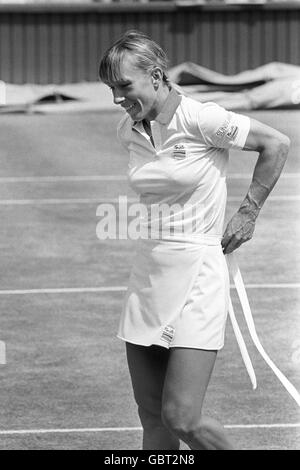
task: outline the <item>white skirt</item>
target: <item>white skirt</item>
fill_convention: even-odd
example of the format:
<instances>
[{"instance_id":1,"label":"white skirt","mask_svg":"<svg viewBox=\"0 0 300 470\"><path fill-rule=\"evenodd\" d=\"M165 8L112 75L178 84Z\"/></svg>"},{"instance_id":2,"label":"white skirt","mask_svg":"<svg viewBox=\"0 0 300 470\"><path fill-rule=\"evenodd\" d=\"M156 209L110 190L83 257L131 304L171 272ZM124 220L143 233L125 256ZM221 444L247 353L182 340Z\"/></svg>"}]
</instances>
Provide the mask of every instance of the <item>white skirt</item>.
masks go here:
<instances>
[{"instance_id":1,"label":"white skirt","mask_svg":"<svg viewBox=\"0 0 300 470\"><path fill-rule=\"evenodd\" d=\"M229 278L226 260L219 240L214 237L202 237L196 243L154 240L139 240L138 247L129 282L119 326L118 337L128 342L144 346L157 345L167 348L174 347L181 347L212 350L218 350L223 347L229 300Z\"/></svg>"}]
</instances>

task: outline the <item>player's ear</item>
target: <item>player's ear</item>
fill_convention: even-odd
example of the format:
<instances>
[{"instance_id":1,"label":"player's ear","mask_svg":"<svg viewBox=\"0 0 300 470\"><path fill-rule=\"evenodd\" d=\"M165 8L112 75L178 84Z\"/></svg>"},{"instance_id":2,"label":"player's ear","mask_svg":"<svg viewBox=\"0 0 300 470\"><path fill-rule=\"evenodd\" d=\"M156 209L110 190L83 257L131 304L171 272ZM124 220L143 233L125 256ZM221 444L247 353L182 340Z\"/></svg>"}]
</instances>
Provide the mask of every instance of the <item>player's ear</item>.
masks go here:
<instances>
[{"instance_id":1,"label":"player's ear","mask_svg":"<svg viewBox=\"0 0 300 470\"><path fill-rule=\"evenodd\" d=\"M158 67L154 67L151 73L152 81L155 88L157 89L159 85L163 78L163 74L160 68Z\"/></svg>"}]
</instances>

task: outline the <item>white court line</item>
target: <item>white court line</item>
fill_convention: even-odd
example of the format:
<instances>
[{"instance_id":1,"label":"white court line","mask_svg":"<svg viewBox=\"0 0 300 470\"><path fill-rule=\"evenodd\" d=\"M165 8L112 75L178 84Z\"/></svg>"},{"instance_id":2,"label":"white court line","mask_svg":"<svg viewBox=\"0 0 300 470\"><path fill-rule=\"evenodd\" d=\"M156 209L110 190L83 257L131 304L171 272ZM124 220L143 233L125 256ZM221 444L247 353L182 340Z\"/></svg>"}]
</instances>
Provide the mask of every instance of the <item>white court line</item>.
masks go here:
<instances>
[{"instance_id":1,"label":"white court line","mask_svg":"<svg viewBox=\"0 0 300 470\"><path fill-rule=\"evenodd\" d=\"M126 286L106 286L101 287L87 287L65 288L26 289L6 290L0 290L0 295L19 295L42 294L61 294L78 293L119 292L128 290ZM300 289L300 283L274 283L272 284L246 284L244 288L251 289ZM232 284L229 288L233 289L236 287Z\"/></svg>"},{"instance_id":2,"label":"white court line","mask_svg":"<svg viewBox=\"0 0 300 470\"><path fill-rule=\"evenodd\" d=\"M0 205L46 205L79 204L90 204L111 203L118 203L120 199L116 198L81 198L77 199L73 198L54 199L48 198L46 199L18 199L4 200L0 200ZM127 200L128 203L133 203L138 202L138 198L132 198L128 197Z\"/></svg>"},{"instance_id":3,"label":"white court line","mask_svg":"<svg viewBox=\"0 0 300 470\"><path fill-rule=\"evenodd\" d=\"M227 425L223 426L226 428L235 429L241 429L246 428L244 429L261 428L300 428L300 423L277 423L275 424L247 424L245 425L241 424L231 425Z\"/></svg>"},{"instance_id":4,"label":"white court line","mask_svg":"<svg viewBox=\"0 0 300 470\"><path fill-rule=\"evenodd\" d=\"M39 183L72 182L78 182L101 181L127 181L127 175L91 175L83 176L76 175L74 176L32 176L10 177L0 177L0 183L24 183L22 182L31 183Z\"/></svg>"},{"instance_id":5,"label":"white court line","mask_svg":"<svg viewBox=\"0 0 300 470\"><path fill-rule=\"evenodd\" d=\"M113 203L119 203L119 198L80 198L78 199L74 198L70 198L54 199L48 198L46 199L16 199L0 200L0 205L6 206L7 205L49 205L88 204ZM296 195L294 196L269 196L267 200L269 202L273 201L280 202L280 201L287 202L291 202L300 201L300 195ZM235 196L226 198L228 202L239 202L243 201L241 196L233 197ZM139 199L127 197L127 203L135 203L139 202Z\"/></svg>"},{"instance_id":6,"label":"white court line","mask_svg":"<svg viewBox=\"0 0 300 470\"><path fill-rule=\"evenodd\" d=\"M73 198L54 199L48 198L46 199L20 199L4 200L0 200L0 205L47 205L80 204L90 204L111 203L118 203L120 199L116 198L81 198L77 199ZM127 200L128 203L133 203L138 202L138 198L132 198L128 197Z\"/></svg>"},{"instance_id":7,"label":"white court line","mask_svg":"<svg viewBox=\"0 0 300 470\"><path fill-rule=\"evenodd\" d=\"M123 428L115 427L109 427L105 428L73 428L67 429L39 429L17 430L0 430L0 435L16 435L39 434L44 434L77 433L89 433L112 432L119 432L138 431L142 431L142 427L121 427Z\"/></svg>"},{"instance_id":8,"label":"white court line","mask_svg":"<svg viewBox=\"0 0 300 470\"><path fill-rule=\"evenodd\" d=\"M109 286L107 287L96 287L62 288L56 288L34 289L28 289L6 290L0 290L0 295L16 295L37 294L59 294L78 293L82 293L105 292L115 292L124 291L128 288L124 286L115 286L113 287Z\"/></svg>"},{"instance_id":9,"label":"white court line","mask_svg":"<svg viewBox=\"0 0 300 470\"><path fill-rule=\"evenodd\" d=\"M300 283L266 283L258 284L252 283L254 284L249 283L251 284L245 284L245 287L248 289L261 289L259 288L268 289L275 289L286 288L291 289L296 288L296 289L300 288ZM233 289L236 287L234 285L230 285L230 288Z\"/></svg>"},{"instance_id":10,"label":"white court line","mask_svg":"<svg viewBox=\"0 0 300 470\"><path fill-rule=\"evenodd\" d=\"M16 430L0 430L0 435L23 435L38 434L42 434L83 433L91 433L114 432L119 432L142 431L142 427L103 427L99 428L70 428L62 429L64 428L50 429L38 429ZM240 424L226 425L223 427L230 429L245 429L268 428L300 428L300 423L277 423L275 424Z\"/></svg>"},{"instance_id":11,"label":"white court line","mask_svg":"<svg viewBox=\"0 0 300 470\"><path fill-rule=\"evenodd\" d=\"M4 177L0 177L0 183L20 183L24 182L31 183L37 183L68 182L73 182L106 181L127 181L127 176L123 174L119 175L82 175L50 176L34 176ZM233 174L226 175L228 179L249 179L254 175L250 174L233 173ZM283 173L280 177L280 179L286 178L287 179L295 179L300 178L300 173Z\"/></svg>"},{"instance_id":12,"label":"white court line","mask_svg":"<svg viewBox=\"0 0 300 470\"><path fill-rule=\"evenodd\" d=\"M300 201L300 195L289 196L287 195L283 195L281 196L269 196L267 199L267 201L274 201L278 202L283 201L290 201L288 202ZM227 201L231 202L240 201L241 201L241 196L232 196L227 198Z\"/></svg>"},{"instance_id":13,"label":"white court line","mask_svg":"<svg viewBox=\"0 0 300 470\"><path fill-rule=\"evenodd\" d=\"M232 173L227 175L227 179L248 179L252 178L253 174ZM280 175L280 177L279 181L282 179L295 179L300 178L300 173L284 173Z\"/></svg>"}]
</instances>

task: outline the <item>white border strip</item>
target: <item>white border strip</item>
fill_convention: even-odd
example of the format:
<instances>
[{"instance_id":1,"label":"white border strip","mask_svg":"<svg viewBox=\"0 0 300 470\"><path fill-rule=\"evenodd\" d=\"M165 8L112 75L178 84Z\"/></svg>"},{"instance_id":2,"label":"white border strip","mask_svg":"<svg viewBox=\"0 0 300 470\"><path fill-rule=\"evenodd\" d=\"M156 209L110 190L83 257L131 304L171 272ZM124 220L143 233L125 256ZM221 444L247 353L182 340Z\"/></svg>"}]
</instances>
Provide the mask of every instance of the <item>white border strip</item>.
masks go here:
<instances>
[{"instance_id":1,"label":"white border strip","mask_svg":"<svg viewBox=\"0 0 300 470\"><path fill-rule=\"evenodd\" d=\"M42 434L60 434L67 433L65 434L78 433L91 433L114 432L131 432L142 431L142 427L103 427L99 428L78 428L54 429L38 429L16 430L0 430L0 435L19 435ZM246 429L269 428L300 428L300 423L277 423L275 424L241 424L225 425L224 427L228 429Z\"/></svg>"},{"instance_id":2,"label":"white border strip","mask_svg":"<svg viewBox=\"0 0 300 470\"><path fill-rule=\"evenodd\" d=\"M48 198L46 199L16 199L0 200L0 206L31 205L67 205L71 204L75 205L84 204L119 203L119 198L82 198L78 199L74 198L70 198L54 199ZM286 202L295 202L300 201L300 194L295 196L269 196L267 201ZM239 196L235 197L234 196L226 198L228 202L241 202L243 197ZM135 203L139 202L139 199L127 197L127 203Z\"/></svg>"},{"instance_id":3,"label":"white border strip","mask_svg":"<svg viewBox=\"0 0 300 470\"><path fill-rule=\"evenodd\" d=\"M119 292L128 290L126 286L106 286L101 287L87 287L65 288L55 288L27 289L5 290L0 290L0 295L13 295L48 294L58 294L81 293L92 293ZM244 286L248 289L300 289L300 283L275 283L271 284L247 284ZM229 288L233 289L236 287L232 284Z\"/></svg>"},{"instance_id":4,"label":"white border strip","mask_svg":"<svg viewBox=\"0 0 300 470\"><path fill-rule=\"evenodd\" d=\"M101 181L127 181L127 176L123 174L119 175L115 175L69 175L63 176L59 175L47 176L24 176L14 177L6 176L0 177L0 183L44 183L67 182L78 182ZM254 175L250 174L234 173L226 175L228 179L250 179ZM280 179L286 178L287 179L295 179L300 178L300 173L283 173L280 177Z\"/></svg>"}]
</instances>

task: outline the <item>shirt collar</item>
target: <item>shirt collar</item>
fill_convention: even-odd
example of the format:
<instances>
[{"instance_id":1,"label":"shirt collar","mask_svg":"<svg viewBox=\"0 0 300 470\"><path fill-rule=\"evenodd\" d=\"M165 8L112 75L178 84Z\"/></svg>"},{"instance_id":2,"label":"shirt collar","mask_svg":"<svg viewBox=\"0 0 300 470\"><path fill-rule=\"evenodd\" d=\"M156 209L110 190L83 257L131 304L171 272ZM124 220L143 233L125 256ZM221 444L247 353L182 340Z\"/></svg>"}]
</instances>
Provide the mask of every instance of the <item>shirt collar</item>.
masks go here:
<instances>
[{"instance_id":1,"label":"shirt collar","mask_svg":"<svg viewBox=\"0 0 300 470\"><path fill-rule=\"evenodd\" d=\"M155 120L161 124L169 124L174 115L176 110L178 107L180 103L182 98L181 95L179 95L175 89L171 88L171 89L165 102L161 111Z\"/></svg>"},{"instance_id":2,"label":"shirt collar","mask_svg":"<svg viewBox=\"0 0 300 470\"><path fill-rule=\"evenodd\" d=\"M170 122L174 115L176 110L181 102L182 96L178 94L176 90L172 87L171 89L161 111L155 119L158 122L165 125L169 123L171 123ZM132 123L132 127L136 127L138 124L137 120Z\"/></svg>"}]
</instances>

